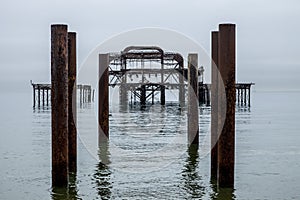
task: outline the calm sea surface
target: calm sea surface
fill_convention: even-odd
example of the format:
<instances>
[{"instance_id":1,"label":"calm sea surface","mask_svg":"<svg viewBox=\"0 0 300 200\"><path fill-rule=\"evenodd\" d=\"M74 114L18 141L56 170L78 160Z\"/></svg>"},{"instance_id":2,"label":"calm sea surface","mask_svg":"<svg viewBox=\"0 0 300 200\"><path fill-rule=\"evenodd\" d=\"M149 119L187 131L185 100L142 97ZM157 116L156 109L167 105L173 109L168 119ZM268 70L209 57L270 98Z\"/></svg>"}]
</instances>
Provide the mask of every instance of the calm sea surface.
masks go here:
<instances>
[{"instance_id":1,"label":"calm sea surface","mask_svg":"<svg viewBox=\"0 0 300 200\"><path fill-rule=\"evenodd\" d=\"M277 93L273 92L252 92L252 108L237 108L236 119L236 153L235 186L234 190L216 190L216 186L210 182L210 156L209 151L210 107L200 107L200 135L201 145L198 151L192 149L188 150L186 143L186 111L180 111L177 105L169 103L166 107L155 105L143 111L134 107L124 111L117 107L111 107L110 128L110 141L99 150L97 146L97 129L95 109L94 104L78 107L78 173L70 176L70 185L68 190L51 188L51 108L33 109L31 93L0 93L0 199L28 199L32 200L51 199L224 199L273 199L283 200L300 199L300 107L299 103L300 93L294 92Z\"/></svg>"}]
</instances>

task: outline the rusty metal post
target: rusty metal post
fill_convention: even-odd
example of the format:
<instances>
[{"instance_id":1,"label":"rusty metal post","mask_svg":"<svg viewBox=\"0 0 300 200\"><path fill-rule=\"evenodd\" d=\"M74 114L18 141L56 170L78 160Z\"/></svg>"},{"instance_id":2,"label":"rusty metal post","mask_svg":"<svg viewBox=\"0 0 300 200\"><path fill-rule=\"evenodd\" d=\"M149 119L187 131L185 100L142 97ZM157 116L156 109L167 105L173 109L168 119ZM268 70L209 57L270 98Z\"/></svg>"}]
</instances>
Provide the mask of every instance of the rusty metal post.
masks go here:
<instances>
[{"instance_id":1,"label":"rusty metal post","mask_svg":"<svg viewBox=\"0 0 300 200\"><path fill-rule=\"evenodd\" d=\"M82 88L82 103L85 103L85 85L83 85Z\"/></svg>"},{"instance_id":2,"label":"rusty metal post","mask_svg":"<svg viewBox=\"0 0 300 200\"><path fill-rule=\"evenodd\" d=\"M44 92L44 87L42 90L42 104L44 108L44 102L45 98L43 97L45 97Z\"/></svg>"},{"instance_id":3,"label":"rusty metal post","mask_svg":"<svg viewBox=\"0 0 300 200\"><path fill-rule=\"evenodd\" d=\"M49 104L49 88L47 88L47 93L46 97L47 101L47 107Z\"/></svg>"},{"instance_id":4,"label":"rusty metal post","mask_svg":"<svg viewBox=\"0 0 300 200\"><path fill-rule=\"evenodd\" d=\"M178 61L179 67L179 71L180 69L181 73L178 73L179 77L179 85L180 83L179 90L179 103L180 107L184 107L185 103L185 93L184 78L184 66L183 59L180 59L179 63Z\"/></svg>"},{"instance_id":5,"label":"rusty metal post","mask_svg":"<svg viewBox=\"0 0 300 200\"><path fill-rule=\"evenodd\" d=\"M245 87L244 92L244 106L248 105L247 104L247 89Z\"/></svg>"},{"instance_id":6,"label":"rusty metal post","mask_svg":"<svg viewBox=\"0 0 300 200\"><path fill-rule=\"evenodd\" d=\"M68 147L69 167L69 171L72 172L76 172L77 168L77 133L76 126L77 118L76 99L77 95L76 82L76 65L77 67L76 58L76 33L74 32L69 32L68 35L68 115L68 132L69 130L68 139Z\"/></svg>"},{"instance_id":7,"label":"rusty metal post","mask_svg":"<svg viewBox=\"0 0 300 200\"><path fill-rule=\"evenodd\" d=\"M152 96L151 94L152 98L152 105L154 105L154 101L155 91L154 87L152 85Z\"/></svg>"},{"instance_id":8,"label":"rusty metal post","mask_svg":"<svg viewBox=\"0 0 300 200\"><path fill-rule=\"evenodd\" d=\"M38 106L40 109L40 86L38 84Z\"/></svg>"},{"instance_id":9,"label":"rusty metal post","mask_svg":"<svg viewBox=\"0 0 300 200\"><path fill-rule=\"evenodd\" d=\"M161 105L165 105L165 86L163 85L160 86L161 94L161 98L160 96L161 104Z\"/></svg>"},{"instance_id":10,"label":"rusty metal post","mask_svg":"<svg viewBox=\"0 0 300 200\"><path fill-rule=\"evenodd\" d=\"M32 85L33 89L33 108L35 108L36 99L35 94L36 92L35 85Z\"/></svg>"},{"instance_id":11,"label":"rusty metal post","mask_svg":"<svg viewBox=\"0 0 300 200\"><path fill-rule=\"evenodd\" d=\"M243 89L241 89L241 106L243 106L243 98L244 94L243 93Z\"/></svg>"},{"instance_id":12,"label":"rusty metal post","mask_svg":"<svg viewBox=\"0 0 300 200\"><path fill-rule=\"evenodd\" d=\"M82 85L78 85L79 89L79 100L81 106L82 103Z\"/></svg>"},{"instance_id":13,"label":"rusty metal post","mask_svg":"<svg viewBox=\"0 0 300 200\"><path fill-rule=\"evenodd\" d=\"M52 113L52 186L68 186L68 53L67 40L68 36L67 29L67 25L51 25L51 85L52 83L51 91Z\"/></svg>"},{"instance_id":14,"label":"rusty metal post","mask_svg":"<svg viewBox=\"0 0 300 200\"><path fill-rule=\"evenodd\" d=\"M145 106L146 104L146 85L141 85L141 89L140 104L141 106Z\"/></svg>"},{"instance_id":15,"label":"rusty metal post","mask_svg":"<svg viewBox=\"0 0 300 200\"><path fill-rule=\"evenodd\" d=\"M219 129L218 124L218 118L219 114L218 107L218 89L219 91L218 84L219 75L218 64L218 33L217 31L213 31L211 37L211 66L212 74L211 72L212 79L211 77L212 82L211 91L211 179L214 180L218 179L217 178L218 162L218 133Z\"/></svg>"},{"instance_id":16,"label":"rusty metal post","mask_svg":"<svg viewBox=\"0 0 300 200\"><path fill-rule=\"evenodd\" d=\"M240 89L238 87L237 92L238 92L237 97L237 104L240 105Z\"/></svg>"},{"instance_id":17,"label":"rusty metal post","mask_svg":"<svg viewBox=\"0 0 300 200\"><path fill-rule=\"evenodd\" d=\"M109 65L109 54L100 54L99 57L99 88L98 86L99 92L99 100L98 98L99 104L98 108L99 132L99 145L105 141L109 138L109 73L108 69Z\"/></svg>"},{"instance_id":18,"label":"rusty metal post","mask_svg":"<svg viewBox=\"0 0 300 200\"><path fill-rule=\"evenodd\" d=\"M199 128L198 101L198 55L196 54L189 54L188 57L188 79L189 83L188 88L188 135L188 141L189 145L193 144L195 145L199 145Z\"/></svg>"},{"instance_id":19,"label":"rusty metal post","mask_svg":"<svg viewBox=\"0 0 300 200\"><path fill-rule=\"evenodd\" d=\"M89 103L91 103L91 98L92 90L91 86L89 86Z\"/></svg>"},{"instance_id":20,"label":"rusty metal post","mask_svg":"<svg viewBox=\"0 0 300 200\"><path fill-rule=\"evenodd\" d=\"M206 90L206 105L209 106L211 104L210 91L209 87L207 85Z\"/></svg>"},{"instance_id":21,"label":"rusty metal post","mask_svg":"<svg viewBox=\"0 0 300 200\"><path fill-rule=\"evenodd\" d=\"M218 160L219 164L218 177L218 182L220 187L227 187L234 188L234 173L235 151L235 101L236 97L235 80L235 24L219 24L219 67L220 73L224 83L226 96L226 116L225 121L218 143Z\"/></svg>"},{"instance_id":22,"label":"rusty metal post","mask_svg":"<svg viewBox=\"0 0 300 200\"><path fill-rule=\"evenodd\" d=\"M250 100L251 102L250 93L250 87L249 85L248 92L248 107L252 107L251 106Z\"/></svg>"}]
</instances>

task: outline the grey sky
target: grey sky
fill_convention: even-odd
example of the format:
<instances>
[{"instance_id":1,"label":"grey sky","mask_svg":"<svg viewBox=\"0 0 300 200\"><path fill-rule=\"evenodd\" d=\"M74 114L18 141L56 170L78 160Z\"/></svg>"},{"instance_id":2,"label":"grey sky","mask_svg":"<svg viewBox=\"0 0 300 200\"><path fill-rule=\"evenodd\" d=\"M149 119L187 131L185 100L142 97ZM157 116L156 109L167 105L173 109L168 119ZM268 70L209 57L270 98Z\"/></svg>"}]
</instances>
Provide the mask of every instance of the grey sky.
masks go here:
<instances>
[{"instance_id":1,"label":"grey sky","mask_svg":"<svg viewBox=\"0 0 300 200\"><path fill-rule=\"evenodd\" d=\"M224 22L237 23L237 81L252 81L257 83L256 90L300 90L300 55L300 44L299 40L300 30L300 1L296 0L250 0L212 0L208 1L198 0L153 0L149 1L143 0L89 0L85 1L73 0L38 0L2 0L0 4L0 90L3 90L3 84L11 83L15 89L29 89L29 79L39 82L50 82L50 23L65 23L69 25L69 29L78 33L78 61L79 67L91 51L99 44L114 35L127 30L144 27L158 27L176 30L195 40L210 53L210 32L217 29L218 24Z\"/></svg>"}]
</instances>

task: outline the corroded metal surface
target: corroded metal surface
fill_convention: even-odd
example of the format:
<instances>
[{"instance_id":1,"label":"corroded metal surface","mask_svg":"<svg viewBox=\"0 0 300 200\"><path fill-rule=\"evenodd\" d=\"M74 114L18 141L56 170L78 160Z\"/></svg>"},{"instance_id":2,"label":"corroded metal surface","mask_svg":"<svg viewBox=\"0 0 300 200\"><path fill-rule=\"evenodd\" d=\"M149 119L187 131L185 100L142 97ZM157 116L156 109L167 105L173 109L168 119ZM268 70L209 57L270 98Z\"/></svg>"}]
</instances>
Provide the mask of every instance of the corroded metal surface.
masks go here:
<instances>
[{"instance_id":1,"label":"corroded metal surface","mask_svg":"<svg viewBox=\"0 0 300 200\"><path fill-rule=\"evenodd\" d=\"M52 25L51 28L51 85L52 119L52 186L67 186L68 182L68 53L67 40L68 36L67 29L67 25Z\"/></svg>"},{"instance_id":2,"label":"corroded metal surface","mask_svg":"<svg viewBox=\"0 0 300 200\"><path fill-rule=\"evenodd\" d=\"M226 101L226 105L222 104L220 107L220 112L224 111L226 106L226 116L225 121L218 143L218 156L219 168L218 181L220 187L234 187L234 174L235 152L235 101L236 97L235 80L235 24L219 24L219 67L220 73L224 83L225 89ZM221 91L219 95L224 95Z\"/></svg>"},{"instance_id":3,"label":"corroded metal surface","mask_svg":"<svg viewBox=\"0 0 300 200\"><path fill-rule=\"evenodd\" d=\"M219 74L218 67L218 31L213 31L211 37L212 42L211 47L211 52L212 64L211 66L212 72L211 99L211 178L215 180L217 179L218 161L218 146L217 142L218 138L218 72Z\"/></svg>"},{"instance_id":4,"label":"corroded metal surface","mask_svg":"<svg viewBox=\"0 0 300 200\"><path fill-rule=\"evenodd\" d=\"M108 71L109 59L109 54L100 54L99 57L99 104L98 108L99 132L99 143L103 143L101 142L104 141L108 138L109 138L109 75Z\"/></svg>"},{"instance_id":5,"label":"corroded metal surface","mask_svg":"<svg viewBox=\"0 0 300 200\"><path fill-rule=\"evenodd\" d=\"M77 164L77 136L76 123L77 117L76 110L77 112L76 105L76 93L77 95L76 86L76 65L77 67L76 60L76 33L73 32L69 32L68 35L68 132L69 130L68 139L68 145L69 167L69 171L72 172L76 172Z\"/></svg>"},{"instance_id":6,"label":"corroded metal surface","mask_svg":"<svg viewBox=\"0 0 300 200\"><path fill-rule=\"evenodd\" d=\"M188 90L188 141L189 145L194 144L198 145L199 143L199 125L198 104L198 55L196 54L189 54L188 57L188 79L189 83Z\"/></svg>"}]
</instances>

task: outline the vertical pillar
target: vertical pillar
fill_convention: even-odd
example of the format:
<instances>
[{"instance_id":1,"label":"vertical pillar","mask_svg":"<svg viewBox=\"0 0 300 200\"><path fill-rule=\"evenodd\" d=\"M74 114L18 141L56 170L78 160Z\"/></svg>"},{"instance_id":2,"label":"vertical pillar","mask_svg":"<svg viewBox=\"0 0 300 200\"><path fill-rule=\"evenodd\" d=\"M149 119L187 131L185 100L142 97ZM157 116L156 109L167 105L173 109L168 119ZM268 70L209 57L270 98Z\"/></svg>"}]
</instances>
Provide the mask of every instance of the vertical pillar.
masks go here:
<instances>
[{"instance_id":1,"label":"vertical pillar","mask_svg":"<svg viewBox=\"0 0 300 200\"><path fill-rule=\"evenodd\" d=\"M252 106L251 105L250 100L251 102L250 93L250 87L252 86L249 86L248 91L248 107Z\"/></svg>"},{"instance_id":2,"label":"vertical pillar","mask_svg":"<svg viewBox=\"0 0 300 200\"><path fill-rule=\"evenodd\" d=\"M40 107L40 86L38 84L38 107Z\"/></svg>"},{"instance_id":3,"label":"vertical pillar","mask_svg":"<svg viewBox=\"0 0 300 200\"><path fill-rule=\"evenodd\" d=\"M154 93L155 95L154 91L155 93L154 87L152 84L152 106L154 103Z\"/></svg>"},{"instance_id":4,"label":"vertical pillar","mask_svg":"<svg viewBox=\"0 0 300 200\"><path fill-rule=\"evenodd\" d=\"M74 32L69 32L68 35L68 115L68 149L69 167L69 171L72 172L76 172L77 166L77 131L76 129L77 119L76 98L77 94L76 83L76 65L77 67L76 58L76 33Z\"/></svg>"},{"instance_id":5,"label":"vertical pillar","mask_svg":"<svg viewBox=\"0 0 300 200\"><path fill-rule=\"evenodd\" d=\"M43 103L42 104L44 108L44 106L45 102L44 104L45 100L44 102L45 98L44 91L45 93L44 87L42 90L42 99Z\"/></svg>"},{"instance_id":6,"label":"vertical pillar","mask_svg":"<svg viewBox=\"0 0 300 200\"><path fill-rule=\"evenodd\" d=\"M185 95L184 78L184 67L183 58L180 58L179 63L178 61L179 66L179 70L181 70L181 74L180 72L178 73L179 79L179 85L180 83L179 90L179 103L180 107L184 107L185 103Z\"/></svg>"},{"instance_id":7,"label":"vertical pillar","mask_svg":"<svg viewBox=\"0 0 300 200\"><path fill-rule=\"evenodd\" d=\"M85 92L85 85L83 85L82 92L83 97L82 95L83 101L84 104L86 101L85 97L86 99Z\"/></svg>"},{"instance_id":8,"label":"vertical pillar","mask_svg":"<svg viewBox=\"0 0 300 200\"><path fill-rule=\"evenodd\" d=\"M198 55L196 54L189 54L188 57L188 74L189 86L188 95L189 99L188 106L188 139L189 145L193 144L198 146L199 144L199 129L198 102Z\"/></svg>"},{"instance_id":9,"label":"vertical pillar","mask_svg":"<svg viewBox=\"0 0 300 200\"><path fill-rule=\"evenodd\" d=\"M240 105L240 89L238 87L237 92L238 90L238 97L237 95L238 101L238 105Z\"/></svg>"},{"instance_id":10,"label":"vertical pillar","mask_svg":"<svg viewBox=\"0 0 300 200\"><path fill-rule=\"evenodd\" d=\"M212 82L211 93L211 179L214 180L218 179L217 178L218 162L218 133L219 129L218 124L218 119L219 113L218 106L218 90L219 92L218 84L219 80L218 59L218 33L217 31L213 31L211 37L211 56L212 60L211 69L212 70L211 77Z\"/></svg>"},{"instance_id":11,"label":"vertical pillar","mask_svg":"<svg viewBox=\"0 0 300 200\"><path fill-rule=\"evenodd\" d=\"M209 106L211 101L210 96L210 91L208 86L206 84L206 105Z\"/></svg>"},{"instance_id":12,"label":"vertical pillar","mask_svg":"<svg viewBox=\"0 0 300 200\"><path fill-rule=\"evenodd\" d=\"M244 88L244 106L248 105L247 104L247 90L248 89Z\"/></svg>"},{"instance_id":13,"label":"vertical pillar","mask_svg":"<svg viewBox=\"0 0 300 200\"><path fill-rule=\"evenodd\" d=\"M51 91L52 113L52 186L67 186L68 182L68 58L67 37L68 39L67 30L67 25L52 25L51 28L51 85L52 83Z\"/></svg>"},{"instance_id":14,"label":"vertical pillar","mask_svg":"<svg viewBox=\"0 0 300 200\"><path fill-rule=\"evenodd\" d=\"M235 83L235 24L220 24L219 27L219 68L224 84L225 88L226 100L226 116L225 121L218 143L218 157L219 167L218 181L220 187L227 187L234 188L234 173L235 151L235 97L236 99Z\"/></svg>"},{"instance_id":15,"label":"vertical pillar","mask_svg":"<svg viewBox=\"0 0 300 200\"><path fill-rule=\"evenodd\" d=\"M92 100L91 94L92 96L92 89L90 85L89 88L89 103L91 103L91 98Z\"/></svg>"},{"instance_id":16,"label":"vertical pillar","mask_svg":"<svg viewBox=\"0 0 300 200\"><path fill-rule=\"evenodd\" d=\"M244 94L243 93L243 89L241 87L240 91L241 89L241 106L243 106L244 101L243 100Z\"/></svg>"},{"instance_id":17,"label":"vertical pillar","mask_svg":"<svg viewBox=\"0 0 300 200\"><path fill-rule=\"evenodd\" d=\"M80 93L80 105L81 105L83 100L82 95L82 85L79 85Z\"/></svg>"},{"instance_id":18,"label":"vertical pillar","mask_svg":"<svg viewBox=\"0 0 300 200\"><path fill-rule=\"evenodd\" d=\"M147 105L146 104L146 85L142 85L141 87L141 91L140 102L141 106Z\"/></svg>"},{"instance_id":19,"label":"vertical pillar","mask_svg":"<svg viewBox=\"0 0 300 200\"><path fill-rule=\"evenodd\" d=\"M109 65L109 54L100 54L99 57L99 101L98 111L99 135L99 144L100 144L104 141L106 141L109 137L109 73L108 69Z\"/></svg>"},{"instance_id":20,"label":"vertical pillar","mask_svg":"<svg viewBox=\"0 0 300 200\"><path fill-rule=\"evenodd\" d=\"M35 85L31 85L33 86L33 107L35 108L36 99L35 94L36 92Z\"/></svg>"},{"instance_id":21,"label":"vertical pillar","mask_svg":"<svg viewBox=\"0 0 300 200\"><path fill-rule=\"evenodd\" d=\"M163 85L160 86L161 91L161 95L160 99L161 101L161 105L165 105L165 86Z\"/></svg>"},{"instance_id":22,"label":"vertical pillar","mask_svg":"<svg viewBox=\"0 0 300 200\"><path fill-rule=\"evenodd\" d=\"M49 88L47 88L47 93L46 98L47 106L49 106Z\"/></svg>"},{"instance_id":23,"label":"vertical pillar","mask_svg":"<svg viewBox=\"0 0 300 200\"><path fill-rule=\"evenodd\" d=\"M120 105L125 106L129 105L128 104L128 91L126 85L127 80L123 77L122 80L121 84L119 90L120 88L119 95Z\"/></svg>"}]
</instances>

